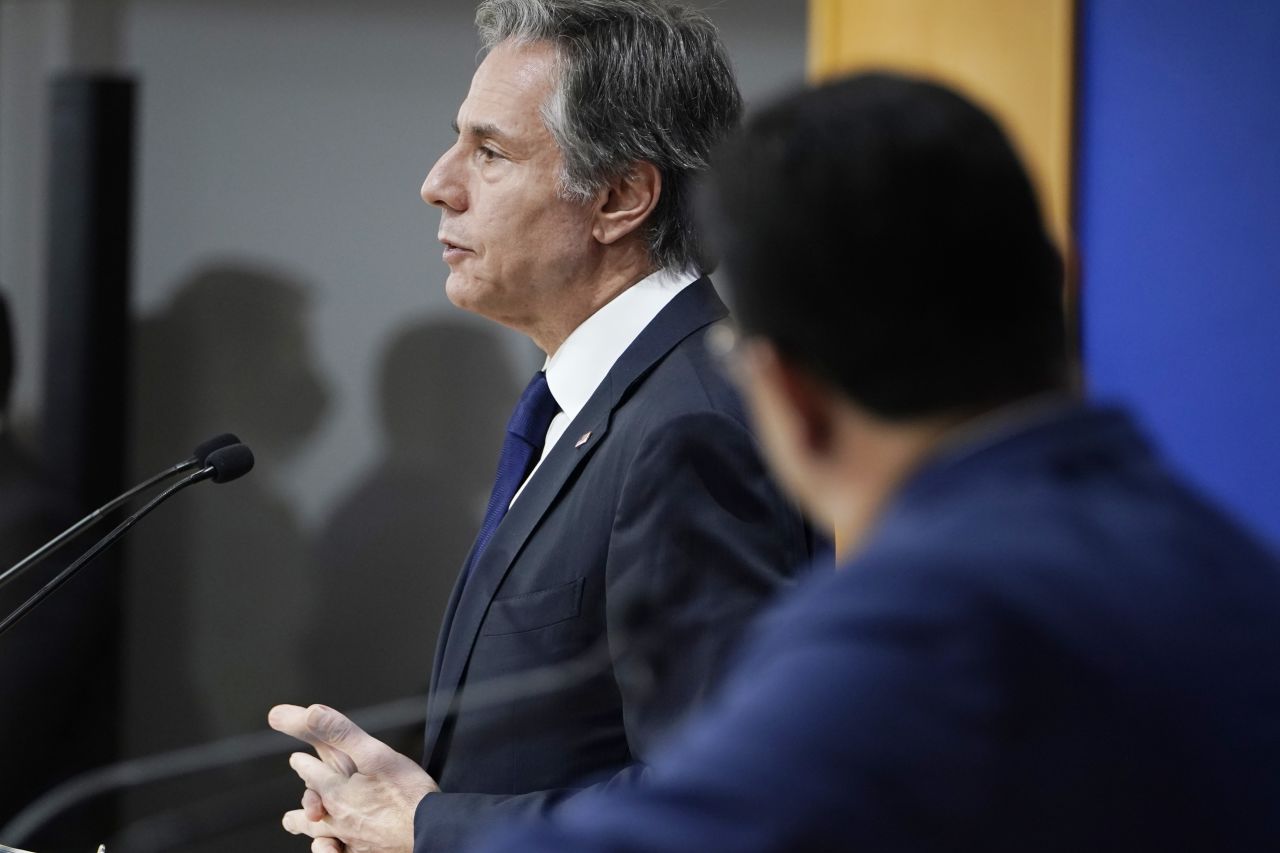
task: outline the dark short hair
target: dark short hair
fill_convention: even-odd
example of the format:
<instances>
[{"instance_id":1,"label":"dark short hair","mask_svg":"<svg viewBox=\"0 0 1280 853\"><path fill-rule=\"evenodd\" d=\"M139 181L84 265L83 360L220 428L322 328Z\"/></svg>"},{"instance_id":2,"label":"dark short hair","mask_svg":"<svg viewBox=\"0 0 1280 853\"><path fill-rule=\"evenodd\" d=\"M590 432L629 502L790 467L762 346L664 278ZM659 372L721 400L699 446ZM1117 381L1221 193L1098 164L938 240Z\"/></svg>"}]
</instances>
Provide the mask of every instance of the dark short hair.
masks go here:
<instances>
[{"instance_id":1,"label":"dark short hair","mask_svg":"<svg viewBox=\"0 0 1280 853\"><path fill-rule=\"evenodd\" d=\"M980 409L1065 385L1063 263L1045 229L1030 181L1006 136L987 113L950 89L926 81L880 73L858 75L788 96L756 115L717 152L704 208L730 283L736 316L745 332L769 338L784 353L837 386L856 404L884 418L903 419L957 410Z\"/></svg>"},{"instance_id":2,"label":"dark short hair","mask_svg":"<svg viewBox=\"0 0 1280 853\"><path fill-rule=\"evenodd\" d=\"M623 176L640 160L654 164L663 179L660 199L645 226L650 257L656 265L678 267L703 262L695 231L691 200L693 175L706 168L711 150L739 120L743 106L726 52L711 21L697 10L661 0L483 0L475 20L486 50L509 39L519 43L546 41L556 48L559 75L555 90L542 109L542 116L563 154L562 196L584 202L609 182Z\"/></svg>"}]
</instances>

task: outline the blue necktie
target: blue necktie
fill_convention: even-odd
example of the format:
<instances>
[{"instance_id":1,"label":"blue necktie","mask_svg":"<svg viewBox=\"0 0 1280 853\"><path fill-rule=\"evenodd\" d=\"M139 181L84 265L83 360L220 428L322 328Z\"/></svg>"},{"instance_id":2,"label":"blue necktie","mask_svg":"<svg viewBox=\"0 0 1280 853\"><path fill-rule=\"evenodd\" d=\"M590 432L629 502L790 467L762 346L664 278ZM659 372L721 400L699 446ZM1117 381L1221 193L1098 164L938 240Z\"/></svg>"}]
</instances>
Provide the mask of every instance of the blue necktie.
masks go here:
<instances>
[{"instance_id":1,"label":"blue necktie","mask_svg":"<svg viewBox=\"0 0 1280 853\"><path fill-rule=\"evenodd\" d=\"M509 421L499 460L495 482L487 508L484 520L465 570L464 577L468 575L506 513L516 493L541 456L547 430L559 407L549 389L544 372L539 371L532 379L523 393Z\"/></svg>"}]
</instances>

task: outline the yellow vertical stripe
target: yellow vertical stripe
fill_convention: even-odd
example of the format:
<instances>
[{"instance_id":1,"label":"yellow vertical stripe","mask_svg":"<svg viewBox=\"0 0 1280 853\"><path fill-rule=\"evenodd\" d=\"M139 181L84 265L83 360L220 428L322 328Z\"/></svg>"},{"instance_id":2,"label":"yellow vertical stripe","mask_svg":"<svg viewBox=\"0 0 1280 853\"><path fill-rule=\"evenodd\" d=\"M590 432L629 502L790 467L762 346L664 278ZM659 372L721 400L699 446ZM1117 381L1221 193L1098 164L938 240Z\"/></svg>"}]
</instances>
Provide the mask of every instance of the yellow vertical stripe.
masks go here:
<instances>
[{"instance_id":1,"label":"yellow vertical stripe","mask_svg":"<svg viewBox=\"0 0 1280 853\"><path fill-rule=\"evenodd\" d=\"M810 0L808 71L815 80L859 69L882 68L929 76L960 89L993 110L1017 145L1039 190L1051 229L1064 249L1069 250L1074 40L1074 3L1070 0Z\"/></svg>"}]
</instances>

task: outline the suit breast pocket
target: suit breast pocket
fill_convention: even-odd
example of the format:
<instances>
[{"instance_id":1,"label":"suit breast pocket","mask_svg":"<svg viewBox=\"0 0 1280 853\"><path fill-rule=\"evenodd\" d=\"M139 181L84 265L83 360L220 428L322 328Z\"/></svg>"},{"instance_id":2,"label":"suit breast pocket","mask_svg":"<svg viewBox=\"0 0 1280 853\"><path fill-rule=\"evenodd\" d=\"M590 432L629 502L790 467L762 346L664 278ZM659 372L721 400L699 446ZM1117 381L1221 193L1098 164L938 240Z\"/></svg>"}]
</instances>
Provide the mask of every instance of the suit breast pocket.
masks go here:
<instances>
[{"instance_id":1,"label":"suit breast pocket","mask_svg":"<svg viewBox=\"0 0 1280 853\"><path fill-rule=\"evenodd\" d=\"M481 635L488 636L513 634L532 631L572 619L580 615L584 578L580 578L549 588L496 599L492 601L482 626Z\"/></svg>"}]
</instances>

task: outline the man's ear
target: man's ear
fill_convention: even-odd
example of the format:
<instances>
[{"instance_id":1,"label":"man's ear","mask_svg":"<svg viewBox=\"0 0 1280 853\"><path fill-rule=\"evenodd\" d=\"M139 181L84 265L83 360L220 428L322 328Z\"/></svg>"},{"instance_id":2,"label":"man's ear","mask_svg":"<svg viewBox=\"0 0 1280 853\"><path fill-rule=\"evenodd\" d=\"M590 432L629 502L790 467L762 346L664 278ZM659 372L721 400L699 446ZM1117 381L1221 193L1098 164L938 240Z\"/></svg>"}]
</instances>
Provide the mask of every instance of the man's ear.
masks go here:
<instances>
[{"instance_id":1,"label":"man's ear","mask_svg":"<svg viewBox=\"0 0 1280 853\"><path fill-rule=\"evenodd\" d=\"M793 440L798 441L806 454L812 456L827 456L833 449L836 419L836 406L829 386L767 342L755 342L750 357L755 378L767 387L766 397L771 398L770 403L783 409L782 416L790 423Z\"/></svg>"},{"instance_id":2,"label":"man's ear","mask_svg":"<svg viewBox=\"0 0 1280 853\"><path fill-rule=\"evenodd\" d=\"M612 244L641 227L658 202L662 188L661 174L656 166L646 161L638 161L624 175L610 182L601 192L592 232L595 239L602 244Z\"/></svg>"}]
</instances>

